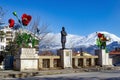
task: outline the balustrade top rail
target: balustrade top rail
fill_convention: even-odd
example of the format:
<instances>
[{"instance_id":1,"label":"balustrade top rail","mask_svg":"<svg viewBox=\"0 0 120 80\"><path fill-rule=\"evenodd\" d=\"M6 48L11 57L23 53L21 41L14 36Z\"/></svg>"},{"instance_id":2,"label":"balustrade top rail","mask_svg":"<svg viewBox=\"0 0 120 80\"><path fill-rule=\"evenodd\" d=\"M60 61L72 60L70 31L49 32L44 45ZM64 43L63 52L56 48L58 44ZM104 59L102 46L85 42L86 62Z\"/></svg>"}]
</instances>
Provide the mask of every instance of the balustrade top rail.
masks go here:
<instances>
[{"instance_id":1,"label":"balustrade top rail","mask_svg":"<svg viewBox=\"0 0 120 80\"><path fill-rule=\"evenodd\" d=\"M98 56L72 56L72 58L98 58Z\"/></svg>"},{"instance_id":2,"label":"balustrade top rail","mask_svg":"<svg viewBox=\"0 0 120 80\"><path fill-rule=\"evenodd\" d=\"M60 59L60 56L39 56L39 59ZM98 58L98 56L72 56L72 58Z\"/></svg>"},{"instance_id":3,"label":"balustrade top rail","mask_svg":"<svg viewBox=\"0 0 120 80\"><path fill-rule=\"evenodd\" d=\"M56 59L60 59L60 56L39 56L40 59L52 59L50 58Z\"/></svg>"}]
</instances>

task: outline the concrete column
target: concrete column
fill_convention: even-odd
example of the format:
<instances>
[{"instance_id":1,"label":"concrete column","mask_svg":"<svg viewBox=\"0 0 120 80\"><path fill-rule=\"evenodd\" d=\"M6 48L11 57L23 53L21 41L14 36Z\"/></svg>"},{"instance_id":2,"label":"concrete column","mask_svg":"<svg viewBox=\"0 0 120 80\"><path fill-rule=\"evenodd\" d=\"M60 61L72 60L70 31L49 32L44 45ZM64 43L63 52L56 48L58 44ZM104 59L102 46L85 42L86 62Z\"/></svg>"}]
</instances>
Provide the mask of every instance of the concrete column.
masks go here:
<instances>
[{"instance_id":1,"label":"concrete column","mask_svg":"<svg viewBox=\"0 0 120 80\"><path fill-rule=\"evenodd\" d=\"M84 58L83 59L83 67L86 67L87 65L87 61L86 60L88 59Z\"/></svg>"},{"instance_id":2,"label":"concrete column","mask_svg":"<svg viewBox=\"0 0 120 80\"><path fill-rule=\"evenodd\" d=\"M75 58L75 67L78 67L78 58Z\"/></svg>"},{"instance_id":3,"label":"concrete column","mask_svg":"<svg viewBox=\"0 0 120 80\"><path fill-rule=\"evenodd\" d=\"M91 58L91 66L95 66L95 59L93 58Z\"/></svg>"},{"instance_id":4,"label":"concrete column","mask_svg":"<svg viewBox=\"0 0 120 80\"><path fill-rule=\"evenodd\" d=\"M54 68L54 64L52 63L54 63L54 59L51 58L50 61L50 68Z\"/></svg>"},{"instance_id":5,"label":"concrete column","mask_svg":"<svg viewBox=\"0 0 120 80\"><path fill-rule=\"evenodd\" d=\"M43 59L39 59L39 69L42 69L43 67Z\"/></svg>"}]
</instances>

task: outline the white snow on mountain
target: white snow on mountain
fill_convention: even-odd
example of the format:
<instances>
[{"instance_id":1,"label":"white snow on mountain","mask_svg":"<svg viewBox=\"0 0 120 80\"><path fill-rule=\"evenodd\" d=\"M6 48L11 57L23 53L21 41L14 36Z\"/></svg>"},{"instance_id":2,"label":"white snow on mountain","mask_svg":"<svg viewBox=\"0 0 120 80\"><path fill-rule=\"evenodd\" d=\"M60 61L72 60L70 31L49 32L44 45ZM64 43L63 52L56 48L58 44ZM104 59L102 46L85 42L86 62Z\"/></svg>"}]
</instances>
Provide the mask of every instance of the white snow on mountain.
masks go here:
<instances>
[{"instance_id":1,"label":"white snow on mountain","mask_svg":"<svg viewBox=\"0 0 120 80\"><path fill-rule=\"evenodd\" d=\"M97 35L95 31L94 33L90 34L87 36L80 36L76 35L68 34L66 38L67 38L66 47L67 48L73 48L83 46L84 47L88 47L96 45L96 43ZM60 49L61 47L61 34L60 33L56 34L52 33L48 33L50 34L47 34L43 40L42 42L41 40L40 46L42 50L43 48L46 49ZM118 42L119 43L120 42L120 38L113 34L108 32L102 31L97 31L104 34L105 34L106 37L111 39L109 40L111 41L107 42L107 45L109 45L114 42Z\"/></svg>"}]
</instances>

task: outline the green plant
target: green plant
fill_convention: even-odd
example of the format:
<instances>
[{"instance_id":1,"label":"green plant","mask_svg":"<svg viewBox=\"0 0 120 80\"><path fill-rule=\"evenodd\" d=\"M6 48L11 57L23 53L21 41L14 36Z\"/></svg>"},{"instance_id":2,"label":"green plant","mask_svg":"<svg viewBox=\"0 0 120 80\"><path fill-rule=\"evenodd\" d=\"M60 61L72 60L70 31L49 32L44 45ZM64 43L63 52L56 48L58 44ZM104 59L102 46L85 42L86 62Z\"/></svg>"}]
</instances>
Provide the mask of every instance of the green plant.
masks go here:
<instances>
[{"instance_id":1,"label":"green plant","mask_svg":"<svg viewBox=\"0 0 120 80\"><path fill-rule=\"evenodd\" d=\"M31 35L32 34L23 33L22 34L18 34L16 37L16 43L21 47L29 47L29 43L33 44L32 45L32 47L36 47L34 46L37 45L39 42L39 40L35 39L36 38Z\"/></svg>"}]
</instances>

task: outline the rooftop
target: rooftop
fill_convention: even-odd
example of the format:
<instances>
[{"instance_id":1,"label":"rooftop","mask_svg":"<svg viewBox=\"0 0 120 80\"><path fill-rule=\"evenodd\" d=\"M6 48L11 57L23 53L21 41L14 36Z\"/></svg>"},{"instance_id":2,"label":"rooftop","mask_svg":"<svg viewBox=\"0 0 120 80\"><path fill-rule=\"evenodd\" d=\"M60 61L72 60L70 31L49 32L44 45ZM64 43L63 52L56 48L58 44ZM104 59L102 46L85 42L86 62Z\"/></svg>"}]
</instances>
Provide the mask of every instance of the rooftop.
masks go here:
<instances>
[{"instance_id":1,"label":"rooftop","mask_svg":"<svg viewBox=\"0 0 120 80\"><path fill-rule=\"evenodd\" d=\"M110 55L120 55L120 48L115 48L115 50L109 52Z\"/></svg>"}]
</instances>

